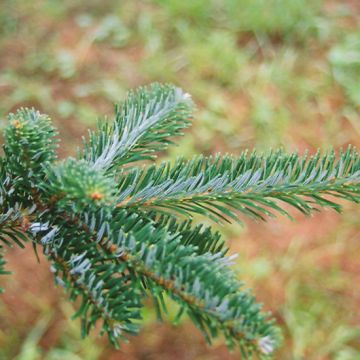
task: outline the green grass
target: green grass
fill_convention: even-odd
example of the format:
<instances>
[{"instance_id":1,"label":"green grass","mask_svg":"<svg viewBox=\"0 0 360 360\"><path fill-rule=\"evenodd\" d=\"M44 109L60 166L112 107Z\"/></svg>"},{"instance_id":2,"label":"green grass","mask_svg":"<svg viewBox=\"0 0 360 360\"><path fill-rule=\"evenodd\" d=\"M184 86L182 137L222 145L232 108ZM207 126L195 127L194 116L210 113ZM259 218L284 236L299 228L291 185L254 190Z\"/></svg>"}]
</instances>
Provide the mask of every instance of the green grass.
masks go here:
<instances>
[{"instance_id":1,"label":"green grass","mask_svg":"<svg viewBox=\"0 0 360 360\"><path fill-rule=\"evenodd\" d=\"M276 36L286 39L290 37L301 39L310 34L316 30L316 17L320 12L322 1L318 0L313 1L309 0L294 0L290 1L286 0L227 0L219 1L195 0L190 2L175 0L157 0L156 3L166 9L170 16L178 21L187 21L198 28L207 28L216 26L228 29L235 33L244 32L249 32L267 37Z\"/></svg>"},{"instance_id":2,"label":"green grass","mask_svg":"<svg viewBox=\"0 0 360 360\"><path fill-rule=\"evenodd\" d=\"M111 116L113 103L122 99L128 88L153 81L175 82L193 95L198 108L192 134L179 141L179 147L164 155L171 158L201 152L209 154L218 151L238 152L247 147L263 149L280 146L291 149L346 147L349 142L360 146L359 104L360 48L359 36L360 32L359 8L351 8L351 1L277 0L157 0L89 1L85 4L78 1L37 0L29 2L17 0L3 0L0 13L0 118L20 106L36 106L53 117L61 131L64 154L74 151L87 126L94 126L99 113ZM291 224L284 220L267 224L247 224L247 228L222 229L233 251L240 251L239 273L275 314L284 330L285 342L278 359L322 359L349 360L360 358L359 327L356 321L358 295L353 290L359 268L355 255L360 250L356 241L359 236L359 208L347 208L342 218L328 214L308 222L299 217L300 225ZM113 354L106 343L94 338L80 341L77 321L65 320L72 311L61 298L53 308L50 301L53 288L49 275L48 292L35 295L26 288L19 294L22 284L20 271L18 276L0 280L7 287L0 313L0 359L30 360L35 359L108 359ZM201 337L194 336L179 344L167 339L167 331L155 333L155 313L147 308L145 336L135 339L118 354L119 359L142 359L136 348L143 345L154 358L172 359L171 348L180 349L178 358L182 360L191 349L192 359L223 359L225 354L220 342L212 349L206 348ZM14 316L18 310L12 299L20 296L25 302L21 309L24 319ZM10 266L18 268L16 254L10 253ZM190 325L186 322L181 325L185 334ZM318 234L325 226L330 231ZM31 272L48 270L37 270L34 263Z\"/></svg>"}]
</instances>

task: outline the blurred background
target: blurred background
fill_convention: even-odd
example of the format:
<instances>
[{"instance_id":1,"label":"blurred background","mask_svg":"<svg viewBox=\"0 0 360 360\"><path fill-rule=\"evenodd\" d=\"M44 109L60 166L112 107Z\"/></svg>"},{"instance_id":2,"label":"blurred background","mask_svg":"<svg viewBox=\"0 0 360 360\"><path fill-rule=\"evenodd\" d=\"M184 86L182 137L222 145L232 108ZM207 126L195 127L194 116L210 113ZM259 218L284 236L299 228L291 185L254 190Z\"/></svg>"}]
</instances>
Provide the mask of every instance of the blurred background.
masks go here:
<instances>
[{"instance_id":1,"label":"blurred background","mask_svg":"<svg viewBox=\"0 0 360 360\"><path fill-rule=\"evenodd\" d=\"M192 94L198 106L192 130L163 156L170 158L198 153L231 152L237 154L246 148L264 150L281 146L289 150L346 148L349 143L360 146L360 0L124 0L120 1L32 0L0 0L0 126L4 127L6 114L21 106L33 106L50 115L61 132L61 157L74 153L88 127L94 127L97 120L105 115L111 119L114 103L123 100L128 89L154 81L173 82ZM346 204L341 216L329 210L308 218L293 212L298 222L282 218L264 223L245 222L244 226L237 225L221 228L233 252L239 252L237 270L240 276L277 319L284 332L284 347L276 354L275 359L324 359L347 360L360 359L360 236L359 207ZM1 277L0 284L7 289L0 302L0 359L33 360L120 360L151 359L207 360L240 358L238 352L229 353L221 339L210 348L186 317L177 328L170 323L158 323L151 307L144 309L145 325L140 335L116 351L95 334L90 338L80 341L79 321L68 320L74 311L61 289L55 287L45 259L38 265L30 247L25 252L13 248L8 254L8 268L16 273L12 277Z\"/></svg>"}]
</instances>

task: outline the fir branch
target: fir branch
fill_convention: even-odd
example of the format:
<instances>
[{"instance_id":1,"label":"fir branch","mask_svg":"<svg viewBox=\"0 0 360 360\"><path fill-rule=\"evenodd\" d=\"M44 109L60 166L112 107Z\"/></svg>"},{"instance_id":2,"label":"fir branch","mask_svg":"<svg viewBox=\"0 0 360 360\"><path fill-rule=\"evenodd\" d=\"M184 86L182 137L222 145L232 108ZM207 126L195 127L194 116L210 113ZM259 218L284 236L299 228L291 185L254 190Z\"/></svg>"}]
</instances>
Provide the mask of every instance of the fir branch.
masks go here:
<instances>
[{"instance_id":1,"label":"fir branch","mask_svg":"<svg viewBox=\"0 0 360 360\"><path fill-rule=\"evenodd\" d=\"M179 316L186 311L209 341L222 332L229 346L238 344L245 359L255 354L262 358L271 355L279 343L278 331L267 314L263 313L250 292L245 290L230 267L233 259L226 256L227 249L219 234L201 225L194 226L191 220L179 221L177 213L188 217L196 213L218 220L237 219L239 211L256 219L264 219L277 213L290 215L281 205L288 204L308 215L321 206L327 206L339 211L338 198L360 203L360 159L356 149L349 149L336 157L334 152L323 155L319 153L312 157L287 154L280 151L265 155L243 153L240 157L218 156L214 158L196 157L189 161L179 160L174 164L168 162L146 168L129 169L128 164L139 160L154 159L154 152L163 151L175 136L188 126L192 104L188 95L173 86L156 84L131 92L124 104L117 107L114 124L100 125L98 133L92 132L79 159L70 158L60 163L55 163L56 158L54 137L56 133L48 117L32 109L22 109L8 117L10 122L5 132L5 156L0 162L0 274L4 273L3 245L23 244L30 235L34 248L41 246L50 262L57 282L63 285L73 301L82 298L76 315L82 318L82 334L87 335L97 322L102 321L102 329L115 345L127 333L136 333L143 297L150 294L161 311L164 307L163 294L167 294L180 305Z\"/></svg>"},{"instance_id":2,"label":"fir branch","mask_svg":"<svg viewBox=\"0 0 360 360\"><path fill-rule=\"evenodd\" d=\"M7 246L11 247L15 244L20 247L24 249L24 243L27 242L27 238L24 233L28 228L29 215L31 215L34 210L34 206L32 209L22 209L18 203L13 207L7 208L3 208L4 213L0 214L0 241Z\"/></svg>"},{"instance_id":3,"label":"fir branch","mask_svg":"<svg viewBox=\"0 0 360 360\"><path fill-rule=\"evenodd\" d=\"M55 151L57 147L57 142L55 139L57 132L53 126L49 117L33 109L21 108L15 114L11 113L8 117L9 125L5 132L6 142L4 150L8 160L5 164L11 168L8 169L13 175L26 178L29 180L34 177L38 178L42 171L44 165L51 163L56 159L56 155Z\"/></svg>"},{"instance_id":4,"label":"fir branch","mask_svg":"<svg viewBox=\"0 0 360 360\"><path fill-rule=\"evenodd\" d=\"M7 275L12 273L5 270L5 266L6 262L4 258L5 246L10 248L17 244L20 248L24 248L24 243L28 241L27 237L24 233L28 228L29 223L28 222L29 217L31 216L32 210L26 209L22 209L20 205L16 203L14 207L9 207L5 203L4 197L0 195L0 207L2 212L0 215L0 275ZM0 294L5 290L0 287Z\"/></svg>"},{"instance_id":5,"label":"fir branch","mask_svg":"<svg viewBox=\"0 0 360 360\"><path fill-rule=\"evenodd\" d=\"M75 301L81 295L81 303L74 317L81 317L82 323L82 335L86 337L99 320L103 320L103 332L107 333L109 339L115 346L119 346L119 339L125 339L125 334L136 334L138 330L137 320L141 319L140 311L141 307L141 295L131 278L130 274L126 274L126 267L122 264L114 264L111 256L105 256L101 251L99 252L97 243L88 241L88 234L69 224L62 218L58 217L57 222L52 228L46 223L32 224L31 230L35 237L37 242L44 246L44 253L52 263L51 270L54 274L56 282L64 287L70 295L70 300Z\"/></svg>"},{"instance_id":6,"label":"fir branch","mask_svg":"<svg viewBox=\"0 0 360 360\"><path fill-rule=\"evenodd\" d=\"M98 171L89 166L87 162L83 160L77 160L69 157L66 161L47 167L46 172L47 182L39 186L39 193L46 194L46 206L51 206L56 203L58 207L66 208L70 206L72 211L77 213L82 211L89 206L97 209L102 206L106 206L115 202L114 192L116 185L114 179L105 175L102 171ZM44 207L44 204L40 205L38 200L37 202L38 206Z\"/></svg>"},{"instance_id":7,"label":"fir branch","mask_svg":"<svg viewBox=\"0 0 360 360\"><path fill-rule=\"evenodd\" d=\"M190 125L192 102L189 94L184 93L181 89L171 85L153 84L147 87L141 87L134 91L129 92L127 99L122 105L115 106L115 120L113 125L100 124L98 132L90 132L89 142L84 142L84 151L81 155L97 170L106 170L114 166L119 166L136 161L155 158L155 153L164 150L171 142L171 137L182 135L182 130Z\"/></svg>"},{"instance_id":8,"label":"fir branch","mask_svg":"<svg viewBox=\"0 0 360 360\"><path fill-rule=\"evenodd\" d=\"M238 159L231 156L205 158L199 155L188 162L180 158L174 165L166 161L159 166L154 165L149 168L137 169L122 175L119 180L118 208L140 209L162 213L176 212L188 216L192 213L197 213L216 219L238 219L238 211L255 219L265 219L265 216L274 216L276 212L290 216L288 212L281 207L278 201L284 202L296 208L307 215L316 210L317 206L328 206L340 212L341 207L335 199L328 199L327 195L355 202L360 202L360 158L356 149L350 148L336 159L334 151L321 156L320 152L311 157L294 154L288 155L280 151L268 155L242 154Z\"/></svg>"},{"instance_id":9,"label":"fir branch","mask_svg":"<svg viewBox=\"0 0 360 360\"><path fill-rule=\"evenodd\" d=\"M277 330L273 327L266 314L260 312L260 306L254 302L254 298L246 292L241 290L241 286L228 266L232 263L231 259L225 258L223 253L205 253L194 256L197 250L193 245L184 245L181 241L181 234L169 234L164 228L156 228L150 223L145 222L135 214L129 215L125 212L119 212L113 218L111 223L97 222L95 217L87 218L87 223L90 231L96 231L96 238L101 247L106 249L117 257L119 261L125 262L133 272L144 279L142 281L151 292L155 298L159 295L159 288L166 291L172 298L183 306L196 324L203 332L208 340L217 335L217 328L221 329L229 344L238 344L243 352L254 351L260 354L264 352L258 344L265 337L271 339L273 350L278 344L278 337Z\"/></svg>"},{"instance_id":10,"label":"fir branch","mask_svg":"<svg viewBox=\"0 0 360 360\"><path fill-rule=\"evenodd\" d=\"M49 117L33 109L21 108L15 114L11 113L8 117L9 124L5 130L5 142L4 146L5 160L3 162L4 170L11 179L11 185L15 192L11 195L12 200L22 202L24 206L31 206L29 199L32 191L44 179L44 168L55 161L57 157L56 153L57 143L56 138L57 132L53 126Z\"/></svg>"},{"instance_id":11,"label":"fir branch","mask_svg":"<svg viewBox=\"0 0 360 360\"><path fill-rule=\"evenodd\" d=\"M4 161L1 158L0 165L0 242L8 247L13 247L14 244L24 249L24 244L27 240L25 233L28 229L31 217L34 217L35 206L31 206L30 208L24 207L21 203L17 202L17 197L14 197L15 189L12 177L7 173Z\"/></svg>"},{"instance_id":12,"label":"fir branch","mask_svg":"<svg viewBox=\"0 0 360 360\"><path fill-rule=\"evenodd\" d=\"M170 234L178 234L182 245L192 245L198 254L213 253L211 254L222 253L224 256L228 251L224 241L218 231L212 231L211 227L207 227L202 224L193 225L192 220L187 220L179 222L176 217L163 215L159 217L150 214L148 217L154 221L154 226L158 228L165 228Z\"/></svg>"},{"instance_id":13,"label":"fir branch","mask_svg":"<svg viewBox=\"0 0 360 360\"><path fill-rule=\"evenodd\" d=\"M260 312L260 306L256 304L253 297L240 289L241 285L228 267L232 262L232 258L225 258L225 251L211 253L204 251L206 247L214 249L208 238L210 231L200 232L201 227L195 227L192 234L190 223L186 221L180 225L169 219L162 218L157 225L136 215L116 210L110 217L107 211L88 211L78 215L65 213L61 205L57 216L87 234L87 244L97 244L98 253L105 253L111 258L111 262L118 265L125 264L129 272L134 273L140 287L145 285L145 290L150 291L153 297L161 302L161 292L165 291L185 309L195 323L203 332L209 342L218 334L218 328L222 331L230 346L238 344L245 355L255 352L260 355L265 353L260 345L264 338L269 339L273 351L278 345L278 335L267 315ZM219 248L219 235L210 237ZM195 246L189 243L194 241L203 246ZM193 253L199 253L194 258ZM199 240L195 237L200 234ZM170 233L169 228L175 233Z\"/></svg>"}]
</instances>

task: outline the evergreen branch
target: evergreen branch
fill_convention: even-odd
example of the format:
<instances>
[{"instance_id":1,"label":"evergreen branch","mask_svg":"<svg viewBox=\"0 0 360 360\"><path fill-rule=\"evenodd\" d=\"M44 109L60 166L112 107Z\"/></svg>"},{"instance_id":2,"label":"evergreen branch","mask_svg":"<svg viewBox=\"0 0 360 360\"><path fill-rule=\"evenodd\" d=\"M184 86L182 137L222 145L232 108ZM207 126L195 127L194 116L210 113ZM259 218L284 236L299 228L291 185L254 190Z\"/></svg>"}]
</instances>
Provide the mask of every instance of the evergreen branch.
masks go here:
<instances>
[{"instance_id":1,"label":"evergreen branch","mask_svg":"<svg viewBox=\"0 0 360 360\"><path fill-rule=\"evenodd\" d=\"M163 85L155 83L147 87L141 87L129 93L125 102L115 108L115 121L113 125L100 125L98 132L90 132L89 142L84 142L84 151L81 156L85 158L97 170L106 170L115 166L119 166L136 161L155 158L154 153L164 150L171 142L170 137L182 135L182 130L190 125L192 103L189 94L184 93L181 89L170 85Z\"/></svg>"},{"instance_id":2,"label":"evergreen branch","mask_svg":"<svg viewBox=\"0 0 360 360\"><path fill-rule=\"evenodd\" d=\"M14 114L9 114L8 119L10 125L6 127L5 134L6 142L4 147L4 151L6 156L6 171L11 174L19 192L23 188L25 191L32 187L41 180L44 172L43 167L53 162L56 158L57 141L55 139L57 132L52 125L49 117L33 109L21 108Z\"/></svg>"},{"instance_id":3,"label":"evergreen branch","mask_svg":"<svg viewBox=\"0 0 360 360\"><path fill-rule=\"evenodd\" d=\"M41 184L44 178L45 168L55 161L57 157L56 153L57 143L55 137L58 133L53 126L49 117L33 109L21 108L14 114L9 114L8 118L9 124L5 130L5 142L4 147L5 158L2 162L2 179L6 178L10 193L5 191L5 197L11 194L10 198L12 203L18 202L27 207L32 207L32 195L39 184Z\"/></svg>"},{"instance_id":4,"label":"evergreen branch","mask_svg":"<svg viewBox=\"0 0 360 360\"><path fill-rule=\"evenodd\" d=\"M44 235L40 237L40 241L33 240L34 245L40 243L44 248L44 252L53 264L51 268L55 275L56 282L64 286L66 290L70 292L70 298L73 302L81 295L82 301L76 316L81 316L82 322L82 335L86 336L99 320L103 320L102 331L107 333L109 339L115 346L119 346L119 339L125 339L124 333L136 334L139 326L132 321L140 319L141 298L131 282L130 276L124 274L125 268L123 264L114 265L109 259L101 257L96 243L88 241L81 229L74 227L73 214L69 215L62 211L61 216L50 213L58 206L62 210L70 205L71 211L75 213L82 211L87 207L91 206L97 209L105 205L110 198L114 187L108 178L90 168L87 163L70 158L66 162L53 166L47 166L44 173L48 180L49 184L45 183L31 190L31 196L34 203L33 210L37 209L40 213L37 220L46 222L30 223L30 217L26 217L28 223L23 231L29 230L33 235L40 235L49 229L49 221L54 221L54 227ZM0 226L0 240L3 234L8 235ZM9 227L14 231L16 224L12 223Z\"/></svg>"},{"instance_id":5,"label":"evergreen branch","mask_svg":"<svg viewBox=\"0 0 360 360\"><path fill-rule=\"evenodd\" d=\"M73 226L64 227L66 220L59 218L56 225L49 229L48 223L43 224L39 223L32 224L31 231L38 238L37 242L44 246L44 253L52 263L51 270L54 274L56 282L64 287L70 294L70 298L73 302L81 295L81 303L77 312L74 317L80 316L82 321L82 335L86 336L99 320L103 321L103 331L107 333L109 339L115 346L119 346L118 339L125 339L125 334L137 334L138 326L134 321L141 319L140 311L141 305L139 301L140 294L131 278L130 274L126 274L126 267L122 264L113 264L111 257L104 256L99 250L96 242L89 242L87 233Z\"/></svg>"},{"instance_id":6,"label":"evergreen branch","mask_svg":"<svg viewBox=\"0 0 360 360\"><path fill-rule=\"evenodd\" d=\"M96 221L95 217L87 217L86 221L90 231L95 231L97 240L101 247L107 249L120 261L125 262L134 273L143 278L142 282L152 293L155 299L163 289L176 301L184 307L195 323L204 333L209 340L217 335L217 328L221 329L230 345L237 343L244 353L253 351L264 354L264 350L260 345L264 338L270 339L272 351L277 346L278 340L277 332L265 314L260 312L260 306L254 302L254 298L246 292L240 290L241 284L236 279L233 273L228 267L232 259L225 258L223 253L204 253L193 257L197 249L192 245L183 245L179 234L170 234L163 228L156 229L150 222L146 223L135 214L128 215L125 211L116 214L110 223Z\"/></svg>"},{"instance_id":7,"label":"evergreen branch","mask_svg":"<svg viewBox=\"0 0 360 360\"><path fill-rule=\"evenodd\" d=\"M87 162L83 160L76 160L72 158L68 158L67 160L61 163L50 166L46 169L47 182L39 186L39 190L42 194L46 194L46 202L45 206L51 206L56 203L58 207L67 208L70 206L72 211L78 213L89 207L96 209L102 206L107 206L114 203L115 199L114 195L115 185L114 179L105 175L102 171L98 171L89 166ZM44 207L44 203L40 206Z\"/></svg>"},{"instance_id":8,"label":"evergreen branch","mask_svg":"<svg viewBox=\"0 0 360 360\"><path fill-rule=\"evenodd\" d=\"M154 214L147 217L153 220L155 228L165 228L170 234L178 234L180 243L183 245L192 245L198 254L213 253L211 254L221 253L224 255L228 252L228 248L225 245L225 243L218 231L213 232L211 227L205 227L203 224L193 225L191 220L187 220L180 222L177 221L176 217L163 215L159 217Z\"/></svg>"},{"instance_id":9,"label":"evergreen branch","mask_svg":"<svg viewBox=\"0 0 360 360\"><path fill-rule=\"evenodd\" d=\"M6 262L4 258L4 244L8 247L13 247L14 244L24 249L24 243L28 240L24 233L28 227L28 220L31 215L33 208L32 210L26 209L21 209L21 205L17 204L13 207L8 207L3 196L0 196L0 205L2 213L0 215L0 275L4 275L11 274L11 272L5 270L5 266ZM0 287L0 294L5 290Z\"/></svg>"},{"instance_id":10,"label":"evergreen branch","mask_svg":"<svg viewBox=\"0 0 360 360\"><path fill-rule=\"evenodd\" d=\"M13 179L7 174L5 165L2 158L0 161L0 242L8 247L12 247L14 244L24 249L24 243L28 240L24 232L26 232L28 228L31 219L34 215L35 207L26 208L16 201L18 199L13 197L15 191ZM5 264L5 260L1 258L0 263ZM2 247L1 243L0 247Z\"/></svg>"},{"instance_id":11,"label":"evergreen branch","mask_svg":"<svg viewBox=\"0 0 360 360\"><path fill-rule=\"evenodd\" d=\"M327 195L355 202L360 202L360 158L356 149L349 148L336 159L334 151L321 156L320 152L311 157L294 154L287 155L280 151L267 155L243 154L237 159L230 156L210 158L196 157L189 161L180 159L173 165L168 162L141 169L136 169L120 176L119 185L118 208L138 209L166 213L176 212L188 216L192 213L197 213L216 219L238 219L237 211L257 219L264 219L266 215L273 216L276 212L290 216L288 212L280 207L278 201L287 203L308 215L319 206L327 206L339 211L340 207L335 200L327 199Z\"/></svg>"},{"instance_id":12,"label":"evergreen branch","mask_svg":"<svg viewBox=\"0 0 360 360\"><path fill-rule=\"evenodd\" d=\"M162 300L162 290L166 292L185 309L194 322L202 331L209 342L218 334L220 328L230 345L238 344L247 357L254 352L260 356L272 352L278 344L278 335L267 315L260 312L260 307L251 295L240 290L241 285L228 267L233 259L224 257L225 253L219 240L219 235L215 233L210 239L213 243L208 238L210 233L208 229L201 233L201 227L196 227L191 231L190 221L179 224L168 218L160 218L157 225L136 215L116 210L110 217L108 211L83 211L80 215L66 213L61 204L58 215L68 226L71 224L87 234L87 244L97 244L98 253L104 252L117 265L124 264L129 272L134 274L139 286L144 286L160 304ZM213 250L216 246L223 251L213 254L204 251L206 247ZM189 244L192 240L200 246ZM174 268L174 263L181 266ZM265 340L267 347L262 346ZM169 233L170 228L175 234ZM195 258L194 253L198 254Z\"/></svg>"},{"instance_id":13,"label":"evergreen branch","mask_svg":"<svg viewBox=\"0 0 360 360\"><path fill-rule=\"evenodd\" d=\"M214 158L196 157L189 161L179 160L173 165L169 162L147 168L129 169L128 164L135 161L155 158L154 152L162 151L171 143L171 139L188 126L192 104L189 96L174 86L154 84L131 93L123 105L117 106L114 124L100 125L98 133L92 132L79 159L70 158L55 164L56 133L48 117L32 109L23 109L9 116L9 125L5 131L5 157L0 162L0 274L4 273L3 245L23 244L30 235L35 251L38 244L51 262L56 281L64 286L73 301L82 299L76 315L81 317L84 337L100 321L111 342L116 345L125 334L137 332L142 299L147 294L151 295L160 311L165 308L163 295L167 294L180 305L179 316L186 311L209 341L222 332L229 346L238 344L245 359L256 353L261 359L270 356L279 343L278 330L249 292L244 290L231 269L232 257L226 257L227 249L219 233L200 225L194 226L191 220L179 221L176 214L191 216L194 212L217 220L237 219L239 211L258 220L279 213L290 216L280 203L291 205L307 215L321 206L330 206L339 212L338 198L360 203L360 158L356 150L350 148L336 157L334 152L312 156L287 155L280 151L265 155L243 153L240 157L218 156Z\"/></svg>"},{"instance_id":14,"label":"evergreen branch","mask_svg":"<svg viewBox=\"0 0 360 360\"><path fill-rule=\"evenodd\" d=\"M70 294L70 298L73 302L81 295L81 304L74 317L81 316L82 324L82 336L85 337L101 318L103 322L102 333L106 332L110 341L114 346L118 347L120 339L126 339L125 334L137 334L139 325L132 321L141 319L140 311L141 305L141 294L123 263L114 263L112 253L105 253L96 241L91 240L91 233L87 225L80 222L77 213L87 213L85 208L100 209L100 219L104 220L109 213L100 207L106 207L101 194L107 193L108 180L81 162L70 158L68 162L47 169L49 184L46 188L48 197L39 191L34 198L36 208L42 211L37 223L32 223L30 230L38 239L34 241L44 246L44 253L53 264L51 268L55 275L56 282L64 287ZM95 184L97 188L96 193L100 195L95 198L91 190ZM48 230L50 220L55 225L43 236L43 232ZM71 210L68 214L65 210ZM85 200L81 195L85 195Z\"/></svg>"},{"instance_id":15,"label":"evergreen branch","mask_svg":"<svg viewBox=\"0 0 360 360\"><path fill-rule=\"evenodd\" d=\"M13 207L7 208L3 208L3 212L0 216L0 241L9 247L11 247L15 244L24 249L24 243L27 242L27 238L24 234L28 227L29 216L34 210L34 208L30 209L22 209L18 203Z\"/></svg>"}]
</instances>

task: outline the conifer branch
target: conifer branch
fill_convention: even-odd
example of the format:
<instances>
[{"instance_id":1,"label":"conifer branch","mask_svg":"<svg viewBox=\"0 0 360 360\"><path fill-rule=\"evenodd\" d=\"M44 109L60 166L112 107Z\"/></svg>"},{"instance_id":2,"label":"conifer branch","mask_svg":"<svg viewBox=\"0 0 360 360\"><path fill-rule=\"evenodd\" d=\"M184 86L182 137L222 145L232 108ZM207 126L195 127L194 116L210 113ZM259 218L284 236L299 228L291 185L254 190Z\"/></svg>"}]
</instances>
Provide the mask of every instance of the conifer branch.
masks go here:
<instances>
[{"instance_id":1,"label":"conifer branch","mask_svg":"<svg viewBox=\"0 0 360 360\"><path fill-rule=\"evenodd\" d=\"M188 216L192 213L198 213L215 219L219 218L224 220L233 219L237 220L239 212L256 219L265 219L265 216L274 216L276 212L291 217L289 213L280 206L279 201L284 202L308 215L320 206L331 207L339 212L341 208L335 199L328 199L327 195L360 203L360 158L356 149L350 148L337 159L334 152L323 155L319 152L311 157L294 154L288 155L280 151L269 155L243 154L238 158L230 156L210 158L196 157L189 161L180 159L173 165L167 161L159 166L154 165L149 168L136 169L122 175L119 180L118 208L149 210L164 213L176 212Z\"/></svg>"},{"instance_id":2,"label":"conifer branch","mask_svg":"<svg viewBox=\"0 0 360 360\"><path fill-rule=\"evenodd\" d=\"M74 224L68 224L67 219L63 217L58 217L56 225L49 227L48 223L36 223L31 225L31 230L37 242L44 246L44 253L52 263L51 269L55 276L56 282L64 287L70 295L70 299L74 301L81 295L81 303L77 312L74 317L81 317L82 323L82 335L86 336L99 320L103 320L103 332L107 333L110 341L117 347L120 339L125 339L125 334L136 334L139 326L137 322L141 317L140 313L141 305L141 293L122 263L115 266L112 256L105 255L100 249L96 241L89 241L89 235Z\"/></svg>"},{"instance_id":3,"label":"conifer branch","mask_svg":"<svg viewBox=\"0 0 360 360\"><path fill-rule=\"evenodd\" d=\"M179 225L173 220L166 218L160 219L157 227L149 221L145 221L136 215L117 210L106 220L106 213L83 212L82 215L71 215L65 212L62 203L59 203L59 218L69 222L86 233L86 244L97 244L98 253L105 252L114 264L125 264L129 272L134 273L139 282L139 286L146 285L145 290L149 290L156 300L160 296L159 291L165 291L184 308L209 341L218 334L218 327L222 330L229 344L237 343L244 353L250 352L263 353L260 346L262 339L267 339L273 350L277 346L278 338L277 332L265 314L260 313L260 308L254 301L253 297L240 289L242 285L235 278L228 267L233 259L225 259L225 251L210 253L205 248L223 250L223 244L219 242L219 234L211 234L209 228L202 232L199 226L191 232L190 222L185 222ZM200 234L197 247L191 244L196 234ZM173 264L181 264L180 270ZM195 252L199 254L196 258L192 257ZM209 242L209 234L211 239L215 242ZM88 259L84 255L84 262ZM170 234L169 229L175 232Z\"/></svg>"},{"instance_id":4,"label":"conifer branch","mask_svg":"<svg viewBox=\"0 0 360 360\"><path fill-rule=\"evenodd\" d=\"M24 232L26 232L28 228L29 215L30 216L34 209L21 209L20 205L16 203L13 207L3 207L3 212L0 216L0 242L9 247L13 247L14 244L24 249L24 243L27 242L27 238Z\"/></svg>"},{"instance_id":5,"label":"conifer branch","mask_svg":"<svg viewBox=\"0 0 360 360\"><path fill-rule=\"evenodd\" d=\"M231 156L201 157L142 168L128 168L129 163L156 157L154 153L165 149L189 124L192 104L188 95L174 86L155 84L130 93L123 105L116 107L114 124L100 124L97 132L92 132L83 152L78 157L57 162L55 131L48 117L32 109L22 109L9 116L9 125L5 131L4 157L0 162L0 274L4 274L3 246L22 245L29 237L35 250L40 246L49 260L57 282L63 286L72 301L82 299L76 314L82 321L82 333L85 337L98 321L115 346L124 336L138 332L142 303L145 296L152 295L160 314L165 308L164 293L180 305L179 317L186 312L208 341L222 333L229 346L238 345L244 357L249 359L254 354L266 359L279 345L279 334L271 319L237 278L231 267L233 260L219 233L199 225L194 225L190 219L180 220L178 214L190 217L194 212L216 220L237 219L239 212L257 219L281 213L290 216L281 205L285 203L308 215L322 205L340 210L337 198L360 203L360 160L356 149L350 148L336 157L334 152L310 157L278 151L268 155L244 154L237 158Z\"/></svg>"},{"instance_id":6,"label":"conifer branch","mask_svg":"<svg viewBox=\"0 0 360 360\"><path fill-rule=\"evenodd\" d=\"M31 215L32 210L26 209L21 209L20 205L16 203L13 207L8 207L3 196L4 195L0 195L0 208L2 212L0 215L0 275L7 275L12 273L5 270L6 261L4 258L5 250L5 246L10 248L17 244L20 248L24 248L24 243L28 241L27 237L24 233L27 231L29 223L28 220ZM0 294L5 290L0 287Z\"/></svg>"},{"instance_id":7,"label":"conifer branch","mask_svg":"<svg viewBox=\"0 0 360 360\"><path fill-rule=\"evenodd\" d=\"M163 224L157 228L151 222L143 220L136 215L116 211L110 218L109 223L104 217L104 213L83 212L83 221L78 216L66 214L61 206L59 217L84 232L87 244L96 244L99 253L105 253L111 263L119 265L124 264L129 272L134 274L138 281L138 286L145 286L144 290L149 292L161 303L161 292L165 291L184 308L209 341L218 334L217 327L221 329L231 345L238 344L244 353L251 352L263 353L259 345L264 338L269 339L272 348L277 347L278 337L276 329L270 326L272 322L267 319L267 315L260 313L260 308L254 301L253 297L240 289L241 285L235 278L228 267L232 262L232 258L225 258L225 251L210 253L205 251L205 247L217 247L222 250L223 244L218 244L219 234L214 235L209 239L217 239L214 243L204 241L210 233L209 228L200 233L201 227L195 227L195 233L201 234L198 248L188 243L194 236L189 232L191 223L187 222L179 225L168 219L162 219ZM176 268L173 264L181 264L181 268ZM194 259L193 254L199 252L198 256ZM114 344L116 337L110 337ZM176 232L170 234L169 228ZM84 262L89 258L84 255ZM180 269L185 269L184 273Z\"/></svg>"},{"instance_id":8,"label":"conifer branch","mask_svg":"<svg viewBox=\"0 0 360 360\"><path fill-rule=\"evenodd\" d=\"M268 338L274 348L278 342L277 330L272 327L267 315L260 312L260 307L254 302L254 298L246 292L241 290L241 284L236 279L228 266L232 263L232 259L224 257L224 253L220 252L213 254L205 252L194 257L193 254L197 252L197 248L192 245L184 245L180 233L171 234L162 227L156 228L150 223L145 222L135 214L129 215L125 212L121 212L113 216L113 222L107 226L103 223L97 231L97 241L101 246L106 248L122 262L126 263L133 272L142 278L142 285L144 282L155 298L158 294L158 287L165 291L185 308L197 326L201 329L208 340L217 335L217 327L222 330L229 343L237 343L245 353L250 350L262 353L259 343L263 338ZM92 225L88 225L90 230L96 231L96 221L88 219Z\"/></svg>"},{"instance_id":9,"label":"conifer branch","mask_svg":"<svg viewBox=\"0 0 360 360\"><path fill-rule=\"evenodd\" d=\"M223 239L218 231L212 231L211 227L206 227L202 224L198 224L194 226L191 220L187 220L179 222L176 217L170 216L162 216L158 217L154 214L153 216L149 215L149 216L154 222L154 226L161 228L166 228L170 233L179 235L181 244L184 245L192 245L198 254L210 253L214 254L221 253L226 256L228 250Z\"/></svg>"},{"instance_id":10,"label":"conifer branch","mask_svg":"<svg viewBox=\"0 0 360 360\"><path fill-rule=\"evenodd\" d=\"M154 84L147 87L142 87L128 93L126 102L115 107L115 122L111 125L100 123L98 133L90 132L88 143L84 141L84 151L82 155L96 170L106 170L115 166L120 166L132 162L157 157L154 153L164 150L171 142L171 137L182 135L182 130L190 125L192 103L190 95L171 85Z\"/></svg>"}]
</instances>

